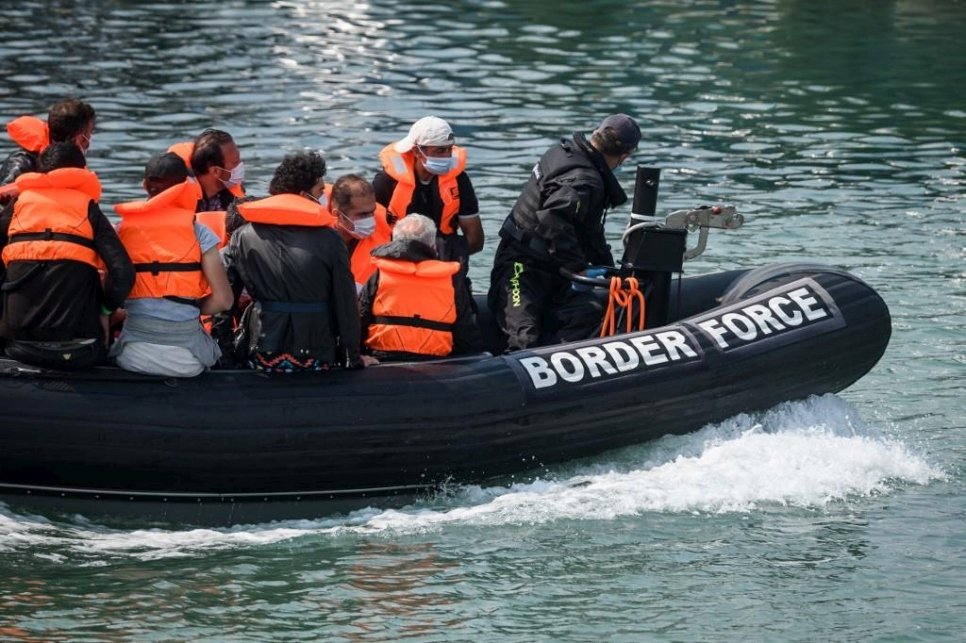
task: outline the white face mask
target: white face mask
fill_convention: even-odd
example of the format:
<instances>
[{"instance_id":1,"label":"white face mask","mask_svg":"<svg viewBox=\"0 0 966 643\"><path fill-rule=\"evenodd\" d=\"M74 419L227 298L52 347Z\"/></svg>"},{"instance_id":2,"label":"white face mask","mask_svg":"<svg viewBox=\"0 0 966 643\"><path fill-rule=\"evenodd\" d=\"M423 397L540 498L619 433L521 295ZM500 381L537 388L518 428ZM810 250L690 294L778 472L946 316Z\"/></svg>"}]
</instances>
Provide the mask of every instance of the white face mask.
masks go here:
<instances>
[{"instance_id":1,"label":"white face mask","mask_svg":"<svg viewBox=\"0 0 966 643\"><path fill-rule=\"evenodd\" d=\"M311 194L307 192L302 194L309 199L319 204L323 208L327 207L327 199L324 193L318 197L316 197Z\"/></svg>"},{"instance_id":2,"label":"white face mask","mask_svg":"<svg viewBox=\"0 0 966 643\"><path fill-rule=\"evenodd\" d=\"M435 157L427 156L424 160L424 166L429 173L436 175L442 175L447 173L453 168L455 160L452 156L446 157Z\"/></svg>"},{"instance_id":3,"label":"white face mask","mask_svg":"<svg viewBox=\"0 0 966 643\"><path fill-rule=\"evenodd\" d=\"M78 137L83 142L79 142L78 145L85 156L86 157L89 151L92 140L91 137L85 134L79 134Z\"/></svg>"},{"instance_id":4,"label":"white face mask","mask_svg":"<svg viewBox=\"0 0 966 643\"><path fill-rule=\"evenodd\" d=\"M222 180L223 184L229 189L239 185L243 182L245 174L245 169L244 162L240 162L237 166L230 171L230 177L226 180Z\"/></svg>"},{"instance_id":5,"label":"white face mask","mask_svg":"<svg viewBox=\"0 0 966 643\"><path fill-rule=\"evenodd\" d=\"M363 218L352 221L355 230L347 230L348 233L355 238L362 239L371 236L375 229L376 225L374 216Z\"/></svg>"}]
</instances>

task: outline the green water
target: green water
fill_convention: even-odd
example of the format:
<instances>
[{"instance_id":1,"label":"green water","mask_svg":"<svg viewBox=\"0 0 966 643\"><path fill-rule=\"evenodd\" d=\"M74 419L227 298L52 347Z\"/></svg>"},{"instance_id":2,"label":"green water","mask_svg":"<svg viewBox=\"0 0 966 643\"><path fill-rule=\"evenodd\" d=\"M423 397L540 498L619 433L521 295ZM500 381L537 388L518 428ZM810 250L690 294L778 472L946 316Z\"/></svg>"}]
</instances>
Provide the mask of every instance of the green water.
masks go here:
<instances>
[{"instance_id":1,"label":"green water","mask_svg":"<svg viewBox=\"0 0 966 643\"><path fill-rule=\"evenodd\" d=\"M661 211L715 202L734 203L749 221L741 231L714 236L707 253L687 267L691 274L777 261L813 260L845 267L877 287L893 312L893 342L871 374L838 396L791 403L758 417L740 417L689 436L668 438L496 487L458 487L400 510L380 508L310 521L204 530L24 515L0 505L0 640L56 640L797 641L955 641L966 631L964 501L966 314L966 154L966 3L949 0L892 2L470 2L60 2L4 2L0 31L0 117L39 112L68 93L86 97L99 112L90 163L105 185L103 204L139 197L141 170L147 157L212 125L232 132L242 149L252 193L263 193L281 155L300 148L323 149L334 177L353 170L372 175L380 147L402 136L414 119L432 112L450 120L467 152L489 242L470 268L476 288L485 288L497 230L538 155L559 136L591 128L606 113L625 110L643 123L645 135L636 162L662 167ZM610 217L608 232L617 244L627 210Z\"/></svg>"}]
</instances>

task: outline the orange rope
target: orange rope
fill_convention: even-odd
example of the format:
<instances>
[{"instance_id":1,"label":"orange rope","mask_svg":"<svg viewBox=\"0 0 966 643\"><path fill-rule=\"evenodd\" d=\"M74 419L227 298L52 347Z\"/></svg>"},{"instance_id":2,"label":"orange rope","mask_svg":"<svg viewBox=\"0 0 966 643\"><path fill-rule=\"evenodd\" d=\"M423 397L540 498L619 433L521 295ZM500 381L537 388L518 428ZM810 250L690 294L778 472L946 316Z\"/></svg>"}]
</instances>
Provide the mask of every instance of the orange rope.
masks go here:
<instances>
[{"instance_id":1,"label":"orange rope","mask_svg":"<svg viewBox=\"0 0 966 643\"><path fill-rule=\"evenodd\" d=\"M639 305L638 326L636 330L643 330L645 326L645 318L646 304L643 292L640 290L638 280L632 277L626 279L627 289L623 290L621 277L612 277L610 284L608 302L601 328L600 337L613 336L617 334L616 324L618 307L625 310L626 324L626 333L634 330L633 318L635 300Z\"/></svg>"}]
</instances>

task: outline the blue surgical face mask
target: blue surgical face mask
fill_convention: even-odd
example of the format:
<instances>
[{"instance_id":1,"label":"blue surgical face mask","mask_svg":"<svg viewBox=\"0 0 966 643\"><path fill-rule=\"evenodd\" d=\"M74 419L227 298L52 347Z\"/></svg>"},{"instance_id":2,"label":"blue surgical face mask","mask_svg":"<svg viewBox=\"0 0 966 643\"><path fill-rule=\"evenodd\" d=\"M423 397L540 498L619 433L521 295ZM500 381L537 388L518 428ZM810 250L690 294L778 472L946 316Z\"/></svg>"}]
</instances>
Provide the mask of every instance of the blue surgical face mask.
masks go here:
<instances>
[{"instance_id":1,"label":"blue surgical face mask","mask_svg":"<svg viewBox=\"0 0 966 643\"><path fill-rule=\"evenodd\" d=\"M455 159L451 156L447 157L436 157L428 156L424 158L424 165L427 171L435 175L441 175L445 174L451 170Z\"/></svg>"},{"instance_id":2,"label":"blue surgical face mask","mask_svg":"<svg viewBox=\"0 0 966 643\"><path fill-rule=\"evenodd\" d=\"M240 162L237 166L230 171L230 177L226 180L222 180L223 184L229 189L239 185L243 182L245 174L244 162Z\"/></svg>"}]
</instances>

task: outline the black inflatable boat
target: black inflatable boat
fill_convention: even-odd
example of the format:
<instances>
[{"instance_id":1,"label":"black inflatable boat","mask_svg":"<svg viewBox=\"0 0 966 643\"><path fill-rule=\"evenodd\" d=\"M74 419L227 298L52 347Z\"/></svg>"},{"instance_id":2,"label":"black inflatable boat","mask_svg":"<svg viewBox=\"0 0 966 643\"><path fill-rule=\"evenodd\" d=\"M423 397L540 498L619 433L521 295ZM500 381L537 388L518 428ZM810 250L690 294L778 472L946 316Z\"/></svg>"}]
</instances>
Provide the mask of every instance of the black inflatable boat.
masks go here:
<instances>
[{"instance_id":1,"label":"black inflatable boat","mask_svg":"<svg viewBox=\"0 0 966 643\"><path fill-rule=\"evenodd\" d=\"M223 524L320 515L429 491L444 481L479 482L650 440L666 434L688 432L739 413L766 409L783 401L842 390L869 371L885 351L891 332L889 310L876 292L858 278L836 269L812 264L784 264L671 280L654 264L633 266L651 282L647 330L503 355L485 308L479 314L493 354L428 362L383 365L365 370L271 376L249 371L214 371L189 380L151 378L104 367L81 373L45 371L0 359L0 499L12 505L83 513L130 515L159 520ZM678 217L707 231L708 211L692 211ZM680 269L683 241L671 253L671 269ZM649 227L658 237L676 232L662 224ZM661 251L640 240L652 257Z\"/></svg>"}]
</instances>

